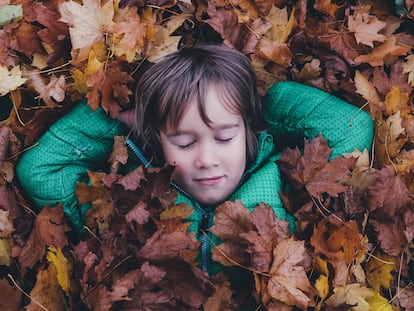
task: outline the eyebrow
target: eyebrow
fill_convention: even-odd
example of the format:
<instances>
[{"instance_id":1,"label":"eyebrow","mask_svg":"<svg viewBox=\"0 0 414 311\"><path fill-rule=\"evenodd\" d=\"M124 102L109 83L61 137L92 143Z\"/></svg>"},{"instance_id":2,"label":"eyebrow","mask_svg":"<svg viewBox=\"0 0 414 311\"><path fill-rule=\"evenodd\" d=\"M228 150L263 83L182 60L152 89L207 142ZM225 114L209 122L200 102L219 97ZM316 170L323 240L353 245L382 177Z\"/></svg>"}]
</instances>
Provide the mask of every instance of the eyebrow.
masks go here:
<instances>
[{"instance_id":1,"label":"eyebrow","mask_svg":"<svg viewBox=\"0 0 414 311\"><path fill-rule=\"evenodd\" d=\"M224 124L213 127L211 127L213 131L218 131L235 128L237 128L241 125L239 123L236 123L232 124ZM170 134L165 133L167 137L174 137L182 135L188 135L189 133L188 131L178 130Z\"/></svg>"}]
</instances>

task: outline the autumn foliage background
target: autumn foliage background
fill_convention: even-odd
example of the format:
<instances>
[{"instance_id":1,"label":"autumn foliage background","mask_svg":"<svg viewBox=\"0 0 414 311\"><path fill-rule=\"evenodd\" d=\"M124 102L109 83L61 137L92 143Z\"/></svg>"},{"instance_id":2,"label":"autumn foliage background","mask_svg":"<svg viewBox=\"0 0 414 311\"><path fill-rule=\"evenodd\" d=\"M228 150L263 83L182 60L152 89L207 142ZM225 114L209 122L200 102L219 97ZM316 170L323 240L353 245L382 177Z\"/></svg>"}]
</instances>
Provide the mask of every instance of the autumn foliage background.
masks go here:
<instances>
[{"instance_id":1,"label":"autumn foliage background","mask_svg":"<svg viewBox=\"0 0 414 311\"><path fill-rule=\"evenodd\" d=\"M405 0L406 12L399 16L392 10L394 2L372 1L195 0L47 1L1 1L0 12L0 192L0 309L8 310L197 310L203 304L205 310L235 310L239 304L254 299L258 310L414 310L414 263L413 259L414 215L414 119L413 115L414 57L414 2ZM22 152L33 147L41 134L79 100L86 98L92 110L100 106L113 118L134 103L134 82L147 64L182 46L202 41L221 42L242 51L250 57L258 78L258 89L262 95L276 81L292 80L314 86L336 95L369 112L376 124L372 154L362 150L328 163L330 150L322 136L306 143L303 154L297 149L285 149L278 164L291 186L291 192L281 194L286 206L298 218L297 233L292 236L285 222L277 220L267 205L261 204L250 214L240 202L228 202L217 208L218 219L211 230L225 242L213 249L213 260L251 273L252 283L237 287L223 273L210 278L194 264L199 244L186 230L188 225L181 222L193 211L187 206L173 206L175 193L167 191L172 169L148 170L140 167L125 176L120 171L128 156L122 136L116 138L106 172L89 172L91 185L79 184L76 191L80 201L92 203L84 231L80 233L71 228L59 206L37 210L26 197L14 175L14 168Z\"/></svg>"}]
</instances>

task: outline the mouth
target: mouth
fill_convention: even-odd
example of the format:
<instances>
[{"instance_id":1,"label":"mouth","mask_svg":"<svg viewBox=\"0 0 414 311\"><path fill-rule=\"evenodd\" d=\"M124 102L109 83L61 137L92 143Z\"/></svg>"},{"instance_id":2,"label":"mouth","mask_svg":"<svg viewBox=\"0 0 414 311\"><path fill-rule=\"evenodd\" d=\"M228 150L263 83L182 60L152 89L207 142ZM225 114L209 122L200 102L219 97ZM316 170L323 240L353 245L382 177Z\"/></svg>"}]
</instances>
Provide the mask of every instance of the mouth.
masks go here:
<instances>
[{"instance_id":1,"label":"mouth","mask_svg":"<svg viewBox=\"0 0 414 311\"><path fill-rule=\"evenodd\" d=\"M210 186L218 184L224 177L225 176L216 176L212 177L208 177L200 178L195 179L196 182L202 185Z\"/></svg>"}]
</instances>

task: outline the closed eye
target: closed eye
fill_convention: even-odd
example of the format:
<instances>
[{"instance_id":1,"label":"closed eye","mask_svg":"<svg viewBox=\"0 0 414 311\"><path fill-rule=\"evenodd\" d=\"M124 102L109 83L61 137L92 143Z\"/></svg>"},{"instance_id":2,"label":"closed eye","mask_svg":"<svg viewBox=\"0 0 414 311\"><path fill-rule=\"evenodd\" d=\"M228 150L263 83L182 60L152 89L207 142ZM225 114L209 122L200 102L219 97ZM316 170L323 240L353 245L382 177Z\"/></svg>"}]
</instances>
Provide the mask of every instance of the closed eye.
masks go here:
<instances>
[{"instance_id":1,"label":"closed eye","mask_svg":"<svg viewBox=\"0 0 414 311\"><path fill-rule=\"evenodd\" d=\"M189 143L188 144L182 145L177 144L177 147L181 149L188 149L195 144L195 141Z\"/></svg>"},{"instance_id":2,"label":"closed eye","mask_svg":"<svg viewBox=\"0 0 414 311\"><path fill-rule=\"evenodd\" d=\"M228 138L216 138L216 142L217 141L221 143L224 143L229 142L235 137L232 137Z\"/></svg>"}]
</instances>

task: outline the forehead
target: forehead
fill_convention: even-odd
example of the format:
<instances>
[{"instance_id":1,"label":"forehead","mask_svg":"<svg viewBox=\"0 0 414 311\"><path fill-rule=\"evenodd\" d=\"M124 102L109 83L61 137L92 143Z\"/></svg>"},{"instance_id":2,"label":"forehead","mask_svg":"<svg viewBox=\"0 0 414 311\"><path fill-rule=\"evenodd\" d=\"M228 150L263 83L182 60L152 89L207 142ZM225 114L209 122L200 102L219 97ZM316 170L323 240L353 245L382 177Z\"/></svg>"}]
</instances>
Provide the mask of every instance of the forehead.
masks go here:
<instances>
[{"instance_id":1,"label":"forehead","mask_svg":"<svg viewBox=\"0 0 414 311\"><path fill-rule=\"evenodd\" d=\"M200 105L196 99L192 99L187 105L174 129L190 126L195 126L199 123L202 122L213 128L222 128L236 125L242 120L242 116L233 105L229 104L229 101L224 99L226 97L220 94L220 89L212 87L207 91L203 104Z\"/></svg>"}]
</instances>

